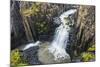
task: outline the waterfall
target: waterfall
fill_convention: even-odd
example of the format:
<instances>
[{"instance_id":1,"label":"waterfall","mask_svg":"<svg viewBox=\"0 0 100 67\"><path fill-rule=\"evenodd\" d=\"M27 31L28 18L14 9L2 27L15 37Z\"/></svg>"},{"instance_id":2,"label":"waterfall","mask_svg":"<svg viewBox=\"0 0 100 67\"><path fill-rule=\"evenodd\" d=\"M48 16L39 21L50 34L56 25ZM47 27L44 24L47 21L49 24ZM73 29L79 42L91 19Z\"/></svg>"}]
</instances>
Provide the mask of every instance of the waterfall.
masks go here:
<instances>
[{"instance_id":1,"label":"waterfall","mask_svg":"<svg viewBox=\"0 0 100 67\"><path fill-rule=\"evenodd\" d=\"M61 14L59 18L60 18L61 24L60 23L59 27L56 28L55 32L54 39L51 44L49 48L49 52L50 52L54 55L55 59L55 60L62 59L67 59L65 58L70 59L70 57L68 53L67 53L65 49L67 45L69 37L69 32L71 28L70 25L73 25L72 21L71 23L70 15L74 14L76 11L76 9L72 9L70 10L69 10Z\"/></svg>"},{"instance_id":2,"label":"waterfall","mask_svg":"<svg viewBox=\"0 0 100 67\"><path fill-rule=\"evenodd\" d=\"M69 55L66 51L66 47L68 43L69 37L69 33L71 29L71 25L75 24L74 23L73 21L72 23L72 18L70 16L76 12L76 9L73 9L69 10L61 14L59 17L60 20L59 21L55 21L56 23L60 23L59 27L56 28L53 41L51 43L48 48L50 55L51 53L54 57L55 62L56 61L60 61L59 62L63 60L67 60L66 61L70 62L70 56ZM35 43L31 43L25 46L24 50L29 49L31 47L37 46L42 42L38 41ZM41 52L40 53L41 55Z\"/></svg>"}]
</instances>

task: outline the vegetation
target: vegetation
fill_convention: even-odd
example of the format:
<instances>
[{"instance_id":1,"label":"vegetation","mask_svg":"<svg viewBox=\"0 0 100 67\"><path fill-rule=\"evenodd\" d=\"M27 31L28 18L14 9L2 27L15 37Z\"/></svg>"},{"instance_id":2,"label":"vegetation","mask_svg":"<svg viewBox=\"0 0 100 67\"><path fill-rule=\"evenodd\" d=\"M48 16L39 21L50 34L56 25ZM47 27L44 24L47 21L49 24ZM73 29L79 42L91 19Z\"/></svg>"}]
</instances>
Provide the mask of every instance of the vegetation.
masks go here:
<instances>
[{"instance_id":1,"label":"vegetation","mask_svg":"<svg viewBox=\"0 0 100 67\"><path fill-rule=\"evenodd\" d=\"M40 3L33 3L31 6L31 7L28 8L23 8L20 10L21 13L24 17L34 17L35 19L38 19L38 20L32 20L35 21L33 22L34 23L33 25L36 27L36 30L38 32L38 34L41 34L41 33L47 33L48 32L48 25L46 21L46 19L43 19L43 17L48 16L43 14L43 12L41 11L43 8L41 8L41 4ZM38 17L40 17L39 20ZM25 18L25 20L28 20ZM27 23L29 23L28 21ZM47 13L46 14L47 14ZM35 22L35 23L34 22Z\"/></svg>"},{"instance_id":2,"label":"vegetation","mask_svg":"<svg viewBox=\"0 0 100 67\"><path fill-rule=\"evenodd\" d=\"M14 49L16 50L11 51L11 65L12 67L16 67L21 66L28 65L27 61L22 58L21 55L21 54L18 49Z\"/></svg>"},{"instance_id":3,"label":"vegetation","mask_svg":"<svg viewBox=\"0 0 100 67\"><path fill-rule=\"evenodd\" d=\"M44 33L48 32L48 26L46 22L44 20L43 22L39 22L35 23L36 27L37 27L37 31L39 34L42 33L46 32Z\"/></svg>"},{"instance_id":4,"label":"vegetation","mask_svg":"<svg viewBox=\"0 0 100 67\"><path fill-rule=\"evenodd\" d=\"M85 52L83 53L82 54L82 61L86 62L91 61L92 61L93 58L94 60L95 56L93 53L89 52Z\"/></svg>"},{"instance_id":5,"label":"vegetation","mask_svg":"<svg viewBox=\"0 0 100 67\"><path fill-rule=\"evenodd\" d=\"M90 61L95 60L95 52L94 54L95 50L95 45L92 45L92 46L88 48L87 52L83 52L81 55L82 58L80 59L85 62L86 62Z\"/></svg>"},{"instance_id":6,"label":"vegetation","mask_svg":"<svg viewBox=\"0 0 100 67\"><path fill-rule=\"evenodd\" d=\"M32 15L37 15L40 10L39 10L40 8L40 4L39 3L37 4L32 4L31 7L27 8L25 8L25 7L20 10L23 15L26 16L30 17Z\"/></svg>"},{"instance_id":7,"label":"vegetation","mask_svg":"<svg viewBox=\"0 0 100 67\"><path fill-rule=\"evenodd\" d=\"M89 49L88 47L88 51L95 51L95 45L92 45Z\"/></svg>"}]
</instances>

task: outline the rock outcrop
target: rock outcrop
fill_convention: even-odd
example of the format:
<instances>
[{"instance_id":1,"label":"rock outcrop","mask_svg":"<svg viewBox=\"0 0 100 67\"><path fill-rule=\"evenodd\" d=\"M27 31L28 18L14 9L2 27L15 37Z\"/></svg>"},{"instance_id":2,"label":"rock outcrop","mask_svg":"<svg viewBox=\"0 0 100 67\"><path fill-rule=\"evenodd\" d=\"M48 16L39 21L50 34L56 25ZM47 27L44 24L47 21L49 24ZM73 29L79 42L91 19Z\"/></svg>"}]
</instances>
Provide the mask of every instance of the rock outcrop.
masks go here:
<instances>
[{"instance_id":1,"label":"rock outcrop","mask_svg":"<svg viewBox=\"0 0 100 67\"><path fill-rule=\"evenodd\" d=\"M76 49L78 53L85 51L91 46L95 44L95 6L80 6L78 10L77 22L75 24L75 38L76 42L72 43L75 44L73 45L77 47L74 49Z\"/></svg>"}]
</instances>

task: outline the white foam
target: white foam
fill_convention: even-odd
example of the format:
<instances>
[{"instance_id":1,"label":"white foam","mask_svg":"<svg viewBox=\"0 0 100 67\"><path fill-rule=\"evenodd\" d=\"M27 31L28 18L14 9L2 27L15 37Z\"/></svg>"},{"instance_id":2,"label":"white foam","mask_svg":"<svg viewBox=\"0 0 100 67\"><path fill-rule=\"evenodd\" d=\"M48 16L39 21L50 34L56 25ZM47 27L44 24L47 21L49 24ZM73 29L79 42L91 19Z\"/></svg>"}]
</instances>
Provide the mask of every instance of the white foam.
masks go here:
<instances>
[{"instance_id":1,"label":"white foam","mask_svg":"<svg viewBox=\"0 0 100 67\"><path fill-rule=\"evenodd\" d=\"M69 33L70 29L69 24L66 25L66 23L70 23L72 22L69 22L70 19L65 20L64 18L66 17L67 18L70 16L68 15L74 14L76 11L76 9L73 9L69 10L60 15L61 23L61 25L60 26L56 28L55 33L54 39L51 44L49 48L49 51L54 55L55 59L55 60L59 60L59 59L63 60L64 59L68 59L69 60L70 58L69 54L65 51L67 50L65 50L68 43L69 37Z\"/></svg>"},{"instance_id":2,"label":"white foam","mask_svg":"<svg viewBox=\"0 0 100 67\"><path fill-rule=\"evenodd\" d=\"M32 47L37 46L42 42L38 41L35 43L30 43L26 45L23 49L24 50L28 49Z\"/></svg>"}]
</instances>

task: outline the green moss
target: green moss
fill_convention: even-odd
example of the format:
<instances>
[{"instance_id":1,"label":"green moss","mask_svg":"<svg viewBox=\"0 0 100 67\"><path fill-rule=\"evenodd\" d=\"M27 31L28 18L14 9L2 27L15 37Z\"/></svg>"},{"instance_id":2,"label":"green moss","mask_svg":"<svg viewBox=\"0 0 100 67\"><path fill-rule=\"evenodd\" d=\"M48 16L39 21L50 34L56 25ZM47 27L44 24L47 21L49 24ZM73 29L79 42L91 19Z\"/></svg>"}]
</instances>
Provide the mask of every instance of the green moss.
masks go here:
<instances>
[{"instance_id":1,"label":"green moss","mask_svg":"<svg viewBox=\"0 0 100 67\"><path fill-rule=\"evenodd\" d=\"M88 48L88 51L95 51L95 45L92 45L92 46Z\"/></svg>"},{"instance_id":2,"label":"green moss","mask_svg":"<svg viewBox=\"0 0 100 67\"><path fill-rule=\"evenodd\" d=\"M11 51L11 57L10 55L11 59L11 66L13 67L17 67L25 65L28 65L27 61L22 58L21 55L21 54L18 49L14 49L16 50Z\"/></svg>"},{"instance_id":3,"label":"green moss","mask_svg":"<svg viewBox=\"0 0 100 67\"><path fill-rule=\"evenodd\" d=\"M44 27L44 25L42 24L39 26Z\"/></svg>"},{"instance_id":4,"label":"green moss","mask_svg":"<svg viewBox=\"0 0 100 67\"><path fill-rule=\"evenodd\" d=\"M90 60L95 60L95 52L94 54L95 50L95 45L93 45L89 47L86 52L81 53L81 60L85 62L92 61Z\"/></svg>"},{"instance_id":5,"label":"green moss","mask_svg":"<svg viewBox=\"0 0 100 67\"><path fill-rule=\"evenodd\" d=\"M36 4L38 3L34 4L36 3L32 4L30 8L23 8L19 11L25 16L31 17L29 16L33 15L37 15L39 13L40 9L40 4Z\"/></svg>"},{"instance_id":6,"label":"green moss","mask_svg":"<svg viewBox=\"0 0 100 67\"><path fill-rule=\"evenodd\" d=\"M93 53L89 52L85 52L81 54L81 58L82 56L81 60L85 62L87 62L93 59L95 59L95 55Z\"/></svg>"},{"instance_id":7,"label":"green moss","mask_svg":"<svg viewBox=\"0 0 100 67\"><path fill-rule=\"evenodd\" d=\"M43 22L43 24L46 24L46 22Z\"/></svg>"},{"instance_id":8,"label":"green moss","mask_svg":"<svg viewBox=\"0 0 100 67\"><path fill-rule=\"evenodd\" d=\"M41 33L45 33L48 32L48 25L46 21L45 23L45 19L44 21L39 21L35 23L36 28L39 34Z\"/></svg>"}]
</instances>

